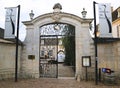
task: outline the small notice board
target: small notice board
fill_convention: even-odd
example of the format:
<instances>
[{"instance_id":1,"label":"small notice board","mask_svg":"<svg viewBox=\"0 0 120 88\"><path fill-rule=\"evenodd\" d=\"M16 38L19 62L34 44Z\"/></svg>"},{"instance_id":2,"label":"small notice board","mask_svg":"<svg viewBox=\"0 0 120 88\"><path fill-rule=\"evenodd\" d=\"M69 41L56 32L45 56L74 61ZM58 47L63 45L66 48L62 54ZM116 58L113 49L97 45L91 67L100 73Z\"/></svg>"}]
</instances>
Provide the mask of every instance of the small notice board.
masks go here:
<instances>
[{"instance_id":1,"label":"small notice board","mask_svg":"<svg viewBox=\"0 0 120 88\"><path fill-rule=\"evenodd\" d=\"M82 66L85 67L90 67L91 65L91 57L89 56L82 56Z\"/></svg>"}]
</instances>

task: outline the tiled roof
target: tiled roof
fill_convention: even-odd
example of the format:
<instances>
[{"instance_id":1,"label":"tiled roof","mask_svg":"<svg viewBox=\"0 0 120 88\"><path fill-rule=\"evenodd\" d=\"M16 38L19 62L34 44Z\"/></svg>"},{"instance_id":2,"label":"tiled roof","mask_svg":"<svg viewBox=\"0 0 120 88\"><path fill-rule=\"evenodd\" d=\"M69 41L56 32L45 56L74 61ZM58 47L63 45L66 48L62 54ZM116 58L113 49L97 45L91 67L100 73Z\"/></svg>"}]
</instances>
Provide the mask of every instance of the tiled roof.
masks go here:
<instances>
[{"instance_id":1,"label":"tiled roof","mask_svg":"<svg viewBox=\"0 0 120 88\"><path fill-rule=\"evenodd\" d=\"M120 38L98 38L97 41L97 43L110 43L118 41L120 41ZM95 38L92 39L95 40Z\"/></svg>"},{"instance_id":2,"label":"tiled roof","mask_svg":"<svg viewBox=\"0 0 120 88\"><path fill-rule=\"evenodd\" d=\"M0 43L12 43L10 44L16 43L16 39L4 39L4 29L2 28L0 28ZM23 43L19 40L18 39L18 43L21 45Z\"/></svg>"},{"instance_id":3,"label":"tiled roof","mask_svg":"<svg viewBox=\"0 0 120 88\"><path fill-rule=\"evenodd\" d=\"M14 44L14 42L3 39L0 39L0 43L8 43L6 44L10 43L8 44Z\"/></svg>"}]
</instances>

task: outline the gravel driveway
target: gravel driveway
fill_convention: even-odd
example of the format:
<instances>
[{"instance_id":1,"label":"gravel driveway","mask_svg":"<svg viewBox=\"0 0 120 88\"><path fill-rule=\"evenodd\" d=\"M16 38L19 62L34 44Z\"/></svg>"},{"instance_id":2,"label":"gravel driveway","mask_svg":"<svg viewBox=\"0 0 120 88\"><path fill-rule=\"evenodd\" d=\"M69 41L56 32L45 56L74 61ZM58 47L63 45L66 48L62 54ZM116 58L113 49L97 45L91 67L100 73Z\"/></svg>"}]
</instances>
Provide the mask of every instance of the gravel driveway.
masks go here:
<instances>
[{"instance_id":1,"label":"gravel driveway","mask_svg":"<svg viewBox=\"0 0 120 88\"><path fill-rule=\"evenodd\" d=\"M18 79L18 82L13 82L15 81L11 79L5 80L1 80L0 83L0 88L120 88L120 86L106 86L102 84L100 84L96 86L94 82L84 82L86 81L79 82L74 79L60 79L46 78L40 78L38 79Z\"/></svg>"}]
</instances>

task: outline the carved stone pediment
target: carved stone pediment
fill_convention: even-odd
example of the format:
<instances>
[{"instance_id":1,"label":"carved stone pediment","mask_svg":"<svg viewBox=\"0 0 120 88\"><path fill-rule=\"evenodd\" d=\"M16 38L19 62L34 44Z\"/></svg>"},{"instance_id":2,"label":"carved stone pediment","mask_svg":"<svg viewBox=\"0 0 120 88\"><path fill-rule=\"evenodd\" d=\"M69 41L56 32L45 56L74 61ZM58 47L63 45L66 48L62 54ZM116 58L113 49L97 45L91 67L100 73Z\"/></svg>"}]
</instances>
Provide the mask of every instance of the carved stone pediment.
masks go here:
<instances>
[{"instance_id":1,"label":"carved stone pediment","mask_svg":"<svg viewBox=\"0 0 120 88\"><path fill-rule=\"evenodd\" d=\"M61 16L60 12L53 12L53 15L52 13L51 18L56 22L58 22L60 20L62 16Z\"/></svg>"},{"instance_id":2,"label":"carved stone pediment","mask_svg":"<svg viewBox=\"0 0 120 88\"><path fill-rule=\"evenodd\" d=\"M60 3L56 3L53 7L53 11L54 9L52 16L51 16L54 21L57 22L61 19L61 15L60 15L62 8L62 7Z\"/></svg>"}]
</instances>

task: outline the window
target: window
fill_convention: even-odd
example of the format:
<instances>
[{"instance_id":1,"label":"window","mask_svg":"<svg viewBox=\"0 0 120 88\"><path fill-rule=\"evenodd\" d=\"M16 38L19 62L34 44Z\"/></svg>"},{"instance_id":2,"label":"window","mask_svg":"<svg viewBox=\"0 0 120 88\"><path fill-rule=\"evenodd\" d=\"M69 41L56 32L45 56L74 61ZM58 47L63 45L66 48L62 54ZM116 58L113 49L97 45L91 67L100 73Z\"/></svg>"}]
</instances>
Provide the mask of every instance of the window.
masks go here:
<instances>
[{"instance_id":1,"label":"window","mask_svg":"<svg viewBox=\"0 0 120 88\"><path fill-rule=\"evenodd\" d=\"M42 49L41 54L41 56L44 56L44 51Z\"/></svg>"},{"instance_id":2,"label":"window","mask_svg":"<svg viewBox=\"0 0 120 88\"><path fill-rule=\"evenodd\" d=\"M59 40L59 45L62 45L62 40Z\"/></svg>"},{"instance_id":3,"label":"window","mask_svg":"<svg viewBox=\"0 0 120 88\"><path fill-rule=\"evenodd\" d=\"M118 25L117 28L117 37L120 37L120 25Z\"/></svg>"},{"instance_id":4,"label":"window","mask_svg":"<svg viewBox=\"0 0 120 88\"><path fill-rule=\"evenodd\" d=\"M41 40L41 45L44 45L44 40Z\"/></svg>"},{"instance_id":5,"label":"window","mask_svg":"<svg viewBox=\"0 0 120 88\"><path fill-rule=\"evenodd\" d=\"M49 56L53 56L53 50L49 50L48 54Z\"/></svg>"}]
</instances>

